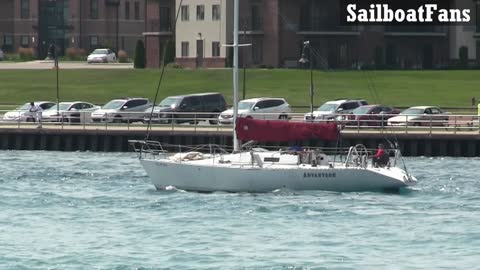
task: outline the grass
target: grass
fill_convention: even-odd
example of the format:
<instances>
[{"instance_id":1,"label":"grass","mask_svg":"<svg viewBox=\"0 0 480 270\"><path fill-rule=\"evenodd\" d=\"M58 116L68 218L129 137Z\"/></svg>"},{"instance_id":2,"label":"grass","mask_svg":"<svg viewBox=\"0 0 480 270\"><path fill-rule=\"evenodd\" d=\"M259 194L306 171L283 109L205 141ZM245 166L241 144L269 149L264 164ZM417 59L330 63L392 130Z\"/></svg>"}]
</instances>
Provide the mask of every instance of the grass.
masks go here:
<instances>
[{"instance_id":1,"label":"grass","mask_svg":"<svg viewBox=\"0 0 480 270\"><path fill-rule=\"evenodd\" d=\"M314 103L316 107L328 100L343 98L363 98L372 103L379 103L402 107L417 105L437 105L441 107L471 107L471 98L480 98L480 71L471 70L467 71L314 71L315 94ZM59 77L60 100L83 100L98 104L103 104L114 98L130 96L144 96L153 100L159 79L160 70L60 70ZM247 98L263 96L285 97L290 104L296 106L309 106L309 93L310 73L306 70L268 69L248 69L247 74ZM33 100L56 100L56 71L52 70L0 70L0 104L7 107ZM167 96L201 92L222 92L226 96L228 104L232 104L232 71L228 69L206 70L190 70L168 69L165 73L164 79L160 89L158 101ZM242 70L240 72L240 97L242 97Z\"/></svg>"}]
</instances>

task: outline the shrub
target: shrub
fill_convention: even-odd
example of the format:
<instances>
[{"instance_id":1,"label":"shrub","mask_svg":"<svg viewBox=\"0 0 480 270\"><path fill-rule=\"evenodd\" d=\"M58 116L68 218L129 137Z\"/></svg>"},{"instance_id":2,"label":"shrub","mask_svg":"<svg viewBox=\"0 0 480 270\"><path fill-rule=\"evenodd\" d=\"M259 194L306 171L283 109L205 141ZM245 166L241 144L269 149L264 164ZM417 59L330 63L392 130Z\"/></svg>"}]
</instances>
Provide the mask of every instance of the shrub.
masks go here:
<instances>
[{"instance_id":1,"label":"shrub","mask_svg":"<svg viewBox=\"0 0 480 270\"><path fill-rule=\"evenodd\" d=\"M173 63L175 59L175 41L173 40L168 40L166 47L165 56L165 64Z\"/></svg>"},{"instance_id":2,"label":"shrub","mask_svg":"<svg viewBox=\"0 0 480 270\"><path fill-rule=\"evenodd\" d=\"M459 63L461 68L467 68L468 64L468 47L464 46L463 46L459 48Z\"/></svg>"},{"instance_id":3,"label":"shrub","mask_svg":"<svg viewBox=\"0 0 480 270\"><path fill-rule=\"evenodd\" d=\"M134 63L134 68L141 69L145 68L145 49L143 41L139 39L137 42L135 50Z\"/></svg>"},{"instance_id":4,"label":"shrub","mask_svg":"<svg viewBox=\"0 0 480 270\"><path fill-rule=\"evenodd\" d=\"M35 59L35 52L33 48L26 48L20 47L19 49L18 47L18 52L19 56L22 61L30 61Z\"/></svg>"},{"instance_id":5,"label":"shrub","mask_svg":"<svg viewBox=\"0 0 480 270\"><path fill-rule=\"evenodd\" d=\"M86 51L83 49L78 48L74 47L69 47L71 48L67 48L64 59L66 60L73 61L81 61L86 60Z\"/></svg>"},{"instance_id":6,"label":"shrub","mask_svg":"<svg viewBox=\"0 0 480 270\"><path fill-rule=\"evenodd\" d=\"M123 50L119 50L118 53L118 62L121 63L127 63L128 61L128 56L127 52Z\"/></svg>"},{"instance_id":7,"label":"shrub","mask_svg":"<svg viewBox=\"0 0 480 270\"><path fill-rule=\"evenodd\" d=\"M174 63L168 63L166 66L166 68L171 69L183 69L183 67L182 66L178 64L173 62Z\"/></svg>"}]
</instances>

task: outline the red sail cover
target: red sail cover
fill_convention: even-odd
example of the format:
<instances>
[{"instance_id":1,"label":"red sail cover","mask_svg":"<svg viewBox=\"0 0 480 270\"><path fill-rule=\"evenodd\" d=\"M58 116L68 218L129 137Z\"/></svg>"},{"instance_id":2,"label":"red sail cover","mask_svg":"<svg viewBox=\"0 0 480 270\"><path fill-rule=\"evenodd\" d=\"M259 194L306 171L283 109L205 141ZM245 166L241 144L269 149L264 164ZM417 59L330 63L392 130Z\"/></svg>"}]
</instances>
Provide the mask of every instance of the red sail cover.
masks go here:
<instances>
[{"instance_id":1,"label":"red sail cover","mask_svg":"<svg viewBox=\"0 0 480 270\"><path fill-rule=\"evenodd\" d=\"M237 120L236 131L238 139L245 141L253 140L259 142L282 142L306 140L316 138L323 140L336 140L338 136L337 123L310 123L294 122L275 120L257 120L246 118L238 118Z\"/></svg>"}]
</instances>

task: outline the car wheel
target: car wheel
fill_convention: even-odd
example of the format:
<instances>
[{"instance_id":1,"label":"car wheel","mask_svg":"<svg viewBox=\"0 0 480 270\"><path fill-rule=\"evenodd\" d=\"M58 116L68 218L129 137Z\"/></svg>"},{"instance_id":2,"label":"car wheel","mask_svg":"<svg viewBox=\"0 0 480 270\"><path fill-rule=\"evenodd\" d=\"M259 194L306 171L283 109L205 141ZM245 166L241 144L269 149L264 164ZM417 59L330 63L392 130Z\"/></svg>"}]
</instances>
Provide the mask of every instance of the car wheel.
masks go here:
<instances>
[{"instance_id":1,"label":"car wheel","mask_svg":"<svg viewBox=\"0 0 480 270\"><path fill-rule=\"evenodd\" d=\"M211 125L215 125L219 124L218 120L209 120L209 124Z\"/></svg>"},{"instance_id":2,"label":"car wheel","mask_svg":"<svg viewBox=\"0 0 480 270\"><path fill-rule=\"evenodd\" d=\"M418 127L422 125L420 124L422 123L416 122L412 125Z\"/></svg>"},{"instance_id":3,"label":"car wheel","mask_svg":"<svg viewBox=\"0 0 480 270\"><path fill-rule=\"evenodd\" d=\"M288 115L280 115L279 118L281 120L288 120Z\"/></svg>"}]
</instances>

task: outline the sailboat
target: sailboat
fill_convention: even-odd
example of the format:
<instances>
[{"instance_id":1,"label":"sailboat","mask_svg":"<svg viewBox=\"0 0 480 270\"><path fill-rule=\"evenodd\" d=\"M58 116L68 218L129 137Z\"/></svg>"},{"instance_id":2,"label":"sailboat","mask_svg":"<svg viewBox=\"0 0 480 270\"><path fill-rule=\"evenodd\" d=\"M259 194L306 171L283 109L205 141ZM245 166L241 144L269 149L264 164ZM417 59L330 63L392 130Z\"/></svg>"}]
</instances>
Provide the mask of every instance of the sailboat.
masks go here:
<instances>
[{"instance_id":1,"label":"sailboat","mask_svg":"<svg viewBox=\"0 0 480 270\"><path fill-rule=\"evenodd\" d=\"M189 191L210 192L220 191L231 192L269 192L280 189L299 190L322 190L343 192L397 190L401 188L416 185L417 179L408 173L406 167L400 168L401 155L399 150L395 150L395 156L384 166L375 166L369 162L369 152L362 144L350 147L344 161L332 161L328 155L316 149L290 149L273 151L254 147L240 149L240 141L270 142L277 141L295 141L311 139L332 140L338 139L339 131L335 123L297 123L288 121L256 120L245 118L238 118L238 43L238 20L239 0L234 0L234 50L233 73L234 105L233 152L229 153L217 146L209 145L209 154L199 149L176 153L169 153L160 142L144 140L129 141L139 156L140 162L146 171L155 187L159 190L173 188Z\"/></svg>"}]
</instances>

